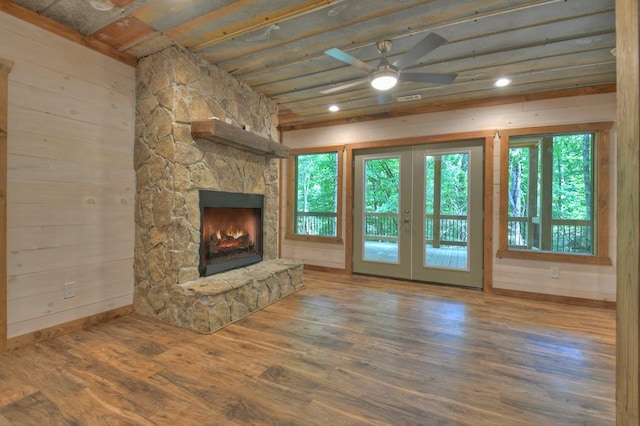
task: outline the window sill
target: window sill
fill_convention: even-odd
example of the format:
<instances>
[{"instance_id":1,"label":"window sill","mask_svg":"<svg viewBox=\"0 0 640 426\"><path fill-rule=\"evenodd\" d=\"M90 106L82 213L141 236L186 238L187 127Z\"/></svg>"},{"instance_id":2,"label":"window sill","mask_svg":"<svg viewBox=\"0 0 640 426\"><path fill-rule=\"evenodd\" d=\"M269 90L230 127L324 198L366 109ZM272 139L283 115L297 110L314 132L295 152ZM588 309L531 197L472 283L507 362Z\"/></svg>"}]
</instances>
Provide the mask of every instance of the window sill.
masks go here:
<instances>
[{"instance_id":1,"label":"window sill","mask_svg":"<svg viewBox=\"0 0 640 426\"><path fill-rule=\"evenodd\" d=\"M595 265L612 266L613 264L610 258L606 256L580 255L559 253L516 250L507 250L501 249L496 252L496 258L505 258L531 260L544 261L562 263L569 263Z\"/></svg>"},{"instance_id":2,"label":"window sill","mask_svg":"<svg viewBox=\"0 0 640 426\"><path fill-rule=\"evenodd\" d=\"M290 240L302 241L319 243L334 244L343 244L343 239L340 237L327 237L311 235L292 234L288 233L285 235L285 239Z\"/></svg>"}]
</instances>

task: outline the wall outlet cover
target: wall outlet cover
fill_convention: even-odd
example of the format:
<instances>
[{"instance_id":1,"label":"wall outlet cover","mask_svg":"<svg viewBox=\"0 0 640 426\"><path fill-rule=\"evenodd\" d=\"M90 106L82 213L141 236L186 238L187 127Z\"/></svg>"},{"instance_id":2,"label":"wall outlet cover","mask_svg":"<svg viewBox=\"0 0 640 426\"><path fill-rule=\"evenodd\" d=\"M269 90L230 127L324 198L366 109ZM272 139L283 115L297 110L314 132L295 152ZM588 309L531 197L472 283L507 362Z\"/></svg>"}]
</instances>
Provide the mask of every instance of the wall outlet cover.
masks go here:
<instances>
[{"instance_id":1,"label":"wall outlet cover","mask_svg":"<svg viewBox=\"0 0 640 426\"><path fill-rule=\"evenodd\" d=\"M75 282L68 282L70 283L65 283L63 286L63 296L65 299L72 298L75 296Z\"/></svg>"}]
</instances>

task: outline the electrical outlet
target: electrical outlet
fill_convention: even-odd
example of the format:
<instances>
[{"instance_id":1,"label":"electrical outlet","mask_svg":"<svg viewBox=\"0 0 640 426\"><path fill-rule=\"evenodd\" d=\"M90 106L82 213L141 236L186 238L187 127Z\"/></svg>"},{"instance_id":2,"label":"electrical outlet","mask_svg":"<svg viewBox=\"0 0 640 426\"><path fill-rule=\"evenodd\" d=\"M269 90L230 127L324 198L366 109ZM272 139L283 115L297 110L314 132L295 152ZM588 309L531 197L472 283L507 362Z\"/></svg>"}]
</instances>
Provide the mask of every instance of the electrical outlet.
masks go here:
<instances>
[{"instance_id":1,"label":"electrical outlet","mask_svg":"<svg viewBox=\"0 0 640 426\"><path fill-rule=\"evenodd\" d=\"M63 286L63 296L65 299L72 298L75 296L75 282L68 282L70 283L65 283Z\"/></svg>"},{"instance_id":2,"label":"electrical outlet","mask_svg":"<svg viewBox=\"0 0 640 426\"><path fill-rule=\"evenodd\" d=\"M550 275L552 279L558 279L559 277L559 267L551 267L550 271Z\"/></svg>"}]
</instances>

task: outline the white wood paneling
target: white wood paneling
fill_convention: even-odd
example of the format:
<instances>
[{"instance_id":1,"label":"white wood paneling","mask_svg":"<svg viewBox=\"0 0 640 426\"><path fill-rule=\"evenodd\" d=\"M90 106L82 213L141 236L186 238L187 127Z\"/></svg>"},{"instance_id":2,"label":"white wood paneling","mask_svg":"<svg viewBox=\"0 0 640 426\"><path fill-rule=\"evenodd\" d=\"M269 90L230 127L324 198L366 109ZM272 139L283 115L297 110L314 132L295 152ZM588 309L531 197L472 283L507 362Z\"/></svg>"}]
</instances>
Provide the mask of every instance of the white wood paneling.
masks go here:
<instances>
[{"instance_id":1,"label":"white wood paneling","mask_svg":"<svg viewBox=\"0 0 640 426\"><path fill-rule=\"evenodd\" d=\"M13 140L13 132L29 132L37 136L44 142L49 142L53 140L67 140L90 146L94 146L129 154L132 152L131 137L131 131L117 128L106 127L58 116L48 116L37 111L20 108L11 108L7 117L15 124L11 127L12 135L12 140L7 143L12 145L20 144L20 139ZM13 145L9 150L13 153Z\"/></svg>"},{"instance_id":2,"label":"white wood paneling","mask_svg":"<svg viewBox=\"0 0 640 426\"><path fill-rule=\"evenodd\" d=\"M446 134L573 123L616 121L616 94L602 94L567 98L562 98L442 112L366 122L285 132L283 136L283 143L294 149L317 147ZM543 262L493 258L493 287L555 295L611 301L615 300L616 275L614 266L593 266L562 264L550 264ZM291 257L313 265L345 268L345 247L341 245L320 245L284 239L282 243L282 257ZM615 133L615 126L611 136L610 197L610 254L615 266L615 216ZM499 164L500 142L497 138L494 147L494 159L493 254L497 250L499 219ZM550 277L550 266L560 267L560 276L557 280ZM285 218L287 211L282 211Z\"/></svg>"},{"instance_id":3,"label":"white wood paneling","mask_svg":"<svg viewBox=\"0 0 640 426\"><path fill-rule=\"evenodd\" d=\"M10 276L9 298L13 300L16 308L10 311L10 322L19 322L31 320L35 312L44 315L55 311L57 306L62 310L75 308L80 300L82 305L93 303L100 303L104 297L104 291L103 287L107 285L112 296L124 296L130 293L129 278L132 263L131 258L112 262L104 262L72 268L62 268L54 270L16 275ZM71 299L60 299L59 295L61 290L57 282L75 282L75 297ZM100 276L100 280L95 279Z\"/></svg>"},{"instance_id":4,"label":"white wood paneling","mask_svg":"<svg viewBox=\"0 0 640 426\"><path fill-rule=\"evenodd\" d=\"M0 19L0 36L6 49L11 51L10 57L17 63L34 64L80 78L89 82L93 81L96 86L106 87L126 93L133 93L135 88L135 79L131 79L132 67L111 58L67 40L38 27L28 24L21 20L3 13Z\"/></svg>"},{"instance_id":5,"label":"white wood paneling","mask_svg":"<svg viewBox=\"0 0 640 426\"><path fill-rule=\"evenodd\" d=\"M103 298L100 302L85 304L75 304L67 309L59 306L42 316L32 315L30 319L14 323L10 323L10 338L26 334L38 330L42 330L57 324L62 324L76 320L76 319L88 317L95 314L104 312L131 304L131 295L127 294L122 296L118 296L108 299Z\"/></svg>"},{"instance_id":6,"label":"white wood paneling","mask_svg":"<svg viewBox=\"0 0 640 426\"><path fill-rule=\"evenodd\" d=\"M15 107L39 112L45 115L65 117L73 121L78 121L108 128L120 128L124 130L132 130L134 123L134 117L129 110L124 110L125 104L119 110L115 104L106 103L102 105L97 105L93 102L68 97L64 94L35 87L12 81L12 85L9 94L9 103ZM86 96L92 96L90 90ZM23 71L30 72L31 68Z\"/></svg>"},{"instance_id":7,"label":"white wood paneling","mask_svg":"<svg viewBox=\"0 0 640 426\"><path fill-rule=\"evenodd\" d=\"M8 227L7 231L8 267L8 334L9 338L131 304L133 297L133 275L135 180L133 157L135 114L135 69L0 12L0 56L16 62L9 79L8 144ZM63 284L75 282L75 297L63 299Z\"/></svg>"}]
</instances>

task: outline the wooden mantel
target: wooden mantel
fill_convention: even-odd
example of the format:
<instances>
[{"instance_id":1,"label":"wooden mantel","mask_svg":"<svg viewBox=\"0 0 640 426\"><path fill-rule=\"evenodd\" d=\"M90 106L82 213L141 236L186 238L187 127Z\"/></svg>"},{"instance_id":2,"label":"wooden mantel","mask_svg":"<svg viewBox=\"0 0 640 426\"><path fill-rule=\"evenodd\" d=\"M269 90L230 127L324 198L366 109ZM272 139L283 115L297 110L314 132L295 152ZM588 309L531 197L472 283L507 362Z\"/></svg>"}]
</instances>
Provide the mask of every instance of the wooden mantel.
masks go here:
<instances>
[{"instance_id":1,"label":"wooden mantel","mask_svg":"<svg viewBox=\"0 0 640 426\"><path fill-rule=\"evenodd\" d=\"M201 138L220 143L239 149L266 156L272 158L288 158L289 154L289 148L268 138L263 137L216 119L197 121L192 122L191 129L191 133L194 138Z\"/></svg>"}]
</instances>

